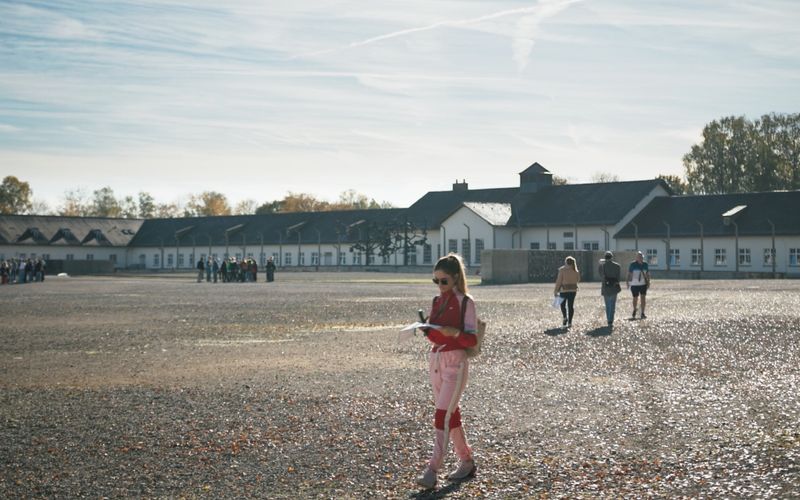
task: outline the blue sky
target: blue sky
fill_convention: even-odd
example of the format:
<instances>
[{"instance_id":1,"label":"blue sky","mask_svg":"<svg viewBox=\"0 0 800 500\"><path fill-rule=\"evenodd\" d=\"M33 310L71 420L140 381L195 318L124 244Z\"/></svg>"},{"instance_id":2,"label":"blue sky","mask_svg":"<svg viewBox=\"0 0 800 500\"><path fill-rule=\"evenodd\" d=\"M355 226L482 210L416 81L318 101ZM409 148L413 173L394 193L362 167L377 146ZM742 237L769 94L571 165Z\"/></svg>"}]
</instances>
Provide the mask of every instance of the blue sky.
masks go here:
<instances>
[{"instance_id":1,"label":"blue sky","mask_svg":"<svg viewBox=\"0 0 800 500\"><path fill-rule=\"evenodd\" d=\"M515 186L519 172L535 161L572 182L589 182L596 173L609 173L628 180L683 173L682 156L698 141L704 124L723 116L799 112L800 104L800 3L796 0L687 1L629 0L408 0L404 1L218 0L0 2L0 173L30 182L35 198L57 207L66 189L112 187L119 197L147 190L160 202L183 201L190 194L212 189L226 194L231 201L281 199L288 191L307 192L332 201L347 188L405 207L428 190L448 190L454 180L466 179L472 188Z\"/></svg>"}]
</instances>

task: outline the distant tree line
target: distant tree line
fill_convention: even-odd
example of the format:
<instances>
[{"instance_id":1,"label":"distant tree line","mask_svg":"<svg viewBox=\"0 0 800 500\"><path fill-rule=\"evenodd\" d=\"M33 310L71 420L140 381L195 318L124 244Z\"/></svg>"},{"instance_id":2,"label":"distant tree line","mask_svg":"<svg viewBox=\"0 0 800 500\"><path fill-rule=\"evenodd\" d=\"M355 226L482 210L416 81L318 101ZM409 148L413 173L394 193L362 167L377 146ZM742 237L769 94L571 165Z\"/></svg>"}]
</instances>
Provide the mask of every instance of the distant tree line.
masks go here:
<instances>
[{"instance_id":1,"label":"distant tree line","mask_svg":"<svg viewBox=\"0 0 800 500\"><path fill-rule=\"evenodd\" d=\"M90 197L82 189L66 190L61 205L53 211L44 203L33 201L31 185L13 176L6 176L0 186L0 214L33 214L90 217L135 218L163 218L276 213L310 211L322 211L391 208L391 204L387 202L380 203L352 189L342 192L338 200L333 202L320 199L311 194L289 192L283 199L266 202L260 205L254 200L244 200L232 207L225 194L213 190L191 195L186 203L158 203L148 192L139 192L137 197L127 196L118 198L110 186L95 190Z\"/></svg>"},{"instance_id":2,"label":"distant tree line","mask_svg":"<svg viewBox=\"0 0 800 500\"><path fill-rule=\"evenodd\" d=\"M771 113L752 121L742 116L731 116L712 121L703 128L701 143L691 146L690 152L683 156L685 176L659 175L672 189L675 194L716 194L800 189L800 113L788 114ZM143 218L187 217L220 215L391 208L388 202L380 203L351 189L343 192L335 203L322 200L311 194L289 192L283 199L270 201L259 205L255 200L245 200L232 207L224 194L214 191L191 195L186 203L157 203L149 193L140 192L136 198L132 196L117 198L110 187L101 188L88 196L81 190L70 190L65 193L62 205L53 211L46 204L33 200L30 184L12 176L6 176L0 186L0 214L51 214L67 216L85 216ZM613 182L619 180L617 175L599 172L593 175L593 182ZM553 184L566 184L568 180L555 176Z\"/></svg>"}]
</instances>

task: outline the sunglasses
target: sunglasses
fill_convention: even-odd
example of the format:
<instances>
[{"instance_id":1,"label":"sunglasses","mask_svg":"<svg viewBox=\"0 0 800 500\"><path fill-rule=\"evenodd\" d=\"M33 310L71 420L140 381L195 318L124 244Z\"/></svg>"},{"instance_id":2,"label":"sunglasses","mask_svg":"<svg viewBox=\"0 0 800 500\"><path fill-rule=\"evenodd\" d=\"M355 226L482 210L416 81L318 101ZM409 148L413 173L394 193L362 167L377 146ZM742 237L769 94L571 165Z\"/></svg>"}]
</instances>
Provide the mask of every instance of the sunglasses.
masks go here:
<instances>
[{"instance_id":1,"label":"sunglasses","mask_svg":"<svg viewBox=\"0 0 800 500\"><path fill-rule=\"evenodd\" d=\"M433 283L437 285L442 285L446 286L450 283L449 282L447 278L438 279L440 278L432 278Z\"/></svg>"}]
</instances>

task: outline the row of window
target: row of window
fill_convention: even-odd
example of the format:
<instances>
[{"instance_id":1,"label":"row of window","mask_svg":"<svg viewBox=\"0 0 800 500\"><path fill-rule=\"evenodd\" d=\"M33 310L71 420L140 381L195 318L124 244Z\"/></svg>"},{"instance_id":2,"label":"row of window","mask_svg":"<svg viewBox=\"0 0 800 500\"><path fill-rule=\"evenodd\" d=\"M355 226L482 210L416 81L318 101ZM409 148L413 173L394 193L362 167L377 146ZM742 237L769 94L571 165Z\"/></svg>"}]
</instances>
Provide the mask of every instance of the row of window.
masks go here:
<instances>
[{"instance_id":1,"label":"row of window","mask_svg":"<svg viewBox=\"0 0 800 500\"><path fill-rule=\"evenodd\" d=\"M475 255L473 261L471 241L465 238L461 240L461 250L460 254L465 263L469 264L473 263L477 264L481 264L481 253L485 248L483 239L476 238L474 241ZM458 239L448 239L448 253L458 253ZM430 252L430 245L426 245L426 250Z\"/></svg>"},{"instance_id":2,"label":"row of window","mask_svg":"<svg viewBox=\"0 0 800 500\"><path fill-rule=\"evenodd\" d=\"M738 262L739 266L750 266L753 262L751 248L740 248L738 251ZM714 266L727 266L728 262L727 249L722 248L714 249ZM776 261L776 253L774 248L763 248L762 261L763 266L772 266ZM679 267L681 264L681 256L680 249L670 249L669 254L669 263L670 267ZM800 249L796 248L790 248L788 253L789 259L789 266L797 267L800 263ZM702 253L701 249L691 249L691 266L701 266L702 260ZM658 253L657 249L646 249L646 260L651 265L658 265Z\"/></svg>"}]
</instances>

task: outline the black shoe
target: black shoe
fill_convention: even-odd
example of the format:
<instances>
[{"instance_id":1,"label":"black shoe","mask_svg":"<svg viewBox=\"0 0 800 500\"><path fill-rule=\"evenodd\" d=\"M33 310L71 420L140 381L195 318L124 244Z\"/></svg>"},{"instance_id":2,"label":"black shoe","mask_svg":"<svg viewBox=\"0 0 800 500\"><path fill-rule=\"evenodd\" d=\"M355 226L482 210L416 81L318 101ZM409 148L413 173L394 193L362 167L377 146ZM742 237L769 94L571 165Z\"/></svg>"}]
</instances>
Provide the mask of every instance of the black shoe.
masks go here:
<instances>
[{"instance_id":1,"label":"black shoe","mask_svg":"<svg viewBox=\"0 0 800 500\"><path fill-rule=\"evenodd\" d=\"M564 318L562 324L562 326L567 326L568 322L567 318Z\"/></svg>"},{"instance_id":2,"label":"black shoe","mask_svg":"<svg viewBox=\"0 0 800 500\"><path fill-rule=\"evenodd\" d=\"M570 322L569 321L567 327L570 328L572 327L572 323Z\"/></svg>"},{"instance_id":3,"label":"black shoe","mask_svg":"<svg viewBox=\"0 0 800 500\"><path fill-rule=\"evenodd\" d=\"M645 319L647 318L645 314L643 312L641 315L641 319Z\"/></svg>"}]
</instances>

